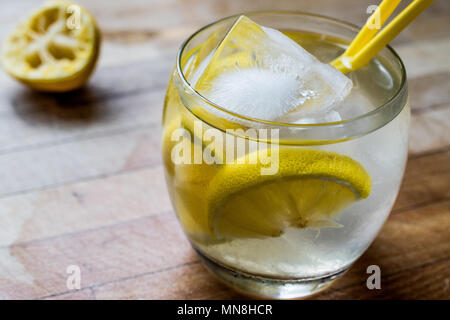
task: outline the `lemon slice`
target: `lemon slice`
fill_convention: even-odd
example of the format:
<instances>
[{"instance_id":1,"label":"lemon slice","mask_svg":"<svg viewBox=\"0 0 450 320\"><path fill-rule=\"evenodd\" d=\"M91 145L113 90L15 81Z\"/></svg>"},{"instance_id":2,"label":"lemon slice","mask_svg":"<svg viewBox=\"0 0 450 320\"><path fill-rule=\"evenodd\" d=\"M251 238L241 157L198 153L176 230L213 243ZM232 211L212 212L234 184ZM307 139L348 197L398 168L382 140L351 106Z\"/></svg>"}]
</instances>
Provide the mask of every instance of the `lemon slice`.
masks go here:
<instances>
[{"instance_id":1,"label":"lemon slice","mask_svg":"<svg viewBox=\"0 0 450 320\"><path fill-rule=\"evenodd\" d=\"M313 149L291 149L281 148L279 152L279 172L275 175L261 175L262 161L257 164L248 164L248 158L256 156L261 157L260 151L246 156L246 164L239 164L244 159L237 159L234 164L225 165L210 183L207 201L208 205L208 227L213 237L220 239L276 237L281 235L287 227L306 228L336 227L340 226L333 219L341 211L350 204L362 198L368 197L371 187L371 178L365 169L356 161L346 156L335 153Z\"/></svg>"},{"instance_id":2,"label":"lemon slice","mask_svg":"<svg viewBox=\"0 0 450 320\"><path fill-rule=\"evenodd\" d=\"M166 172L169 176L168 183L169 190L180 222L183 226L184 231L192 238L199 242L205 243L211 243L211 239L207 223L207 216L205 196L210 181L217 172L217 166L207 164L203 162L199 164L194 164L194 147L198 142L194 140L193 134L183 126L183 122L180 117L175 117L165 123L163 134L162 151ZM172 137L173 133L178 129L185 130L191 139L187 144L191 152L189 158L190 163L180 163L175 165L172 159L172 152L178 143L183 143L180 141L174 141L174 138L178 138L178 134ZM202 153L206 147L200 144Z\"/></svg>"},{"instance_id":3,"label":"lemon slice","mask_svg":"<svg viewBox=\"0 0 450 320\"><path fill-rule=\"evenodd\" d=\"M34 89L42 91L61 92L72 90L80 87L87 81L95 66L99 54L100 34L96 22L86 9L76 4L64 1L52 1L46 3L26 20L18 25L3 45L2 60L4 68L11 76Z\"/></svg>"}]
</instances>

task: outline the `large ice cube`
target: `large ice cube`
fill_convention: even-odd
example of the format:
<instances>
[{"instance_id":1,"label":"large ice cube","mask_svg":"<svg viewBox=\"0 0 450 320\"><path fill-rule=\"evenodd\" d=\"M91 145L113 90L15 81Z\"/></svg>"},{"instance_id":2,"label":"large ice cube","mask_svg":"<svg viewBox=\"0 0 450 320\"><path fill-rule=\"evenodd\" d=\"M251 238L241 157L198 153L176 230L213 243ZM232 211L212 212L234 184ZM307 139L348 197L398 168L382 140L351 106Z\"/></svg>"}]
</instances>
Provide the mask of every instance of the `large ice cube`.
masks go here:
<instances>
[{"instance_id":1,"label":"large ice cube","mask_svg":"<svg viewBox=\"0 0 450 320\"><path fill-rule=\"evenodd\" d=\"M213 102L235 113L254 118L287 122L297 122L304 117L313 117L327 113L348 95L352 87L352 81L331 65L322 63L299 45L279 31L258 25L245 16L241 16L236 22L214 51L201 63L190 79L191 83L197 91Z\"/></svg>"}]
</instances>

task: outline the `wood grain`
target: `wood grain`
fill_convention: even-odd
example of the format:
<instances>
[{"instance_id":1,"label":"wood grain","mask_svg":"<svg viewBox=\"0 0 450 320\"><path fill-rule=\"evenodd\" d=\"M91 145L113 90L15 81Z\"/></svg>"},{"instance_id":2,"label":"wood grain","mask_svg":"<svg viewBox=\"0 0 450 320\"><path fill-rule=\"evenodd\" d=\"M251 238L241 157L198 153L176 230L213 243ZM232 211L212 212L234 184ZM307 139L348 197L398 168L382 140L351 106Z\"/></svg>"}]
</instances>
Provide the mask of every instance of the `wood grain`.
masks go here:
<instances>
[{"instance_id":1,"label":"wood grain","mask_svg":"<svg viewBox=\"0 0 450 320\"><path fill-rule=\"evenodd\" d=\"M274 9L307 11L332 16L361 25L367 17L365 8L374 1L344 0L291 1L287 0L238 1L124 0L80 0L97 18L103 34L103 47L97 70L86 88L72 93L56 95L40 94L28 90L0 72L0 227L0 299L227 299L244 298L215 280L202 266L182 233L172 209L165 185L160 156L160 124L164 94L178 47L185 38L198 28L219 18L245 11ZM347 274L330 289L315 298L322 299L450 299L450 59L450 1L437 1L392 43L407 67L412 114L409 159L402 187L392 213L375 242ZM24 0L2 4L0 38L4 38L22 16L40 4L41 0ZM372 263L382 267L382 290L368 290L364 284L367 278L366 269ZM82 271L81 291L69 291L66 286L66 266L78 264Z\"/></svg>"}]
</instances>

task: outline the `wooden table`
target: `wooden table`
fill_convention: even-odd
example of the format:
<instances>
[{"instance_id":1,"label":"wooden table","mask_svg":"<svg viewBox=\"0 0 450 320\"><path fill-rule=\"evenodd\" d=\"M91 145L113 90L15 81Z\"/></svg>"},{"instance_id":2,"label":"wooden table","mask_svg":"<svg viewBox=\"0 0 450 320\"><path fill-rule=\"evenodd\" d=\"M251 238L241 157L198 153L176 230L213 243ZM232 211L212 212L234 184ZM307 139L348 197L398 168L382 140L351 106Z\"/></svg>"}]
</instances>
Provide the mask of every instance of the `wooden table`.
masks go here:
<instances>
[{"instance_id":1,"label":"wooden table","mask_svg":"<svg viewBox=\"0 0 450 320\"><path fill-rule=\"evenodd\" d=\"M80 0L97 18L103 33L103 48L97 71L86 88L79 92L56 96L35 93L26 89L4 74L0 73L0 298L29 299L225 299L242 297L216 281L202 266L184 236L177 222L167 195L160 158L160 123L164 94L177 49L183 40L196 29L220 17L248 10L279 9L301 10L329 15L361 25L367 17L366 7L378 1L347 0L343 1L324 0L306 1L272 0L254 1L228 0L224 1L178 0L138 1ZM316 299L450 298L450 1L438 1L395 40L394 46L405 62L409 74L410 98L413 109L409 160L401 191L391 215L375 242L345 277ZM3 39L20 17L39 4L39 0L24 0L2 3L0 39ZM368 290L365 285L367 265L378 264L382 271L382 290ZM67 268L75 264L81 269L81 290L67 290Z\"/></svg>"}]
</instances>

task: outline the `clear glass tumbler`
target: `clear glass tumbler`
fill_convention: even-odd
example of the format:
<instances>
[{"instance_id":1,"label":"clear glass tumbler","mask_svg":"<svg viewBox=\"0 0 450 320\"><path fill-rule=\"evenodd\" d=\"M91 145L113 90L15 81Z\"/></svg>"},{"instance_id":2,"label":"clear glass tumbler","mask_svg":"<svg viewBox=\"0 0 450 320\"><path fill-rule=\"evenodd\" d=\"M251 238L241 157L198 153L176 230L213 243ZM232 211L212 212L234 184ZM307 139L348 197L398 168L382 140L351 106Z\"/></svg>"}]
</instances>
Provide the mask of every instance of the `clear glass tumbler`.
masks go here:
<instances>
[{"instance_id":1,"label":"clear glass tumbler","mask_svg":"<svg viewBox=\"0 0 450 320\"><path fill-rule=\"evenodd\" d=\"M237 18L233 16L220 20L201 29L187 39L180 49L168 88L164 107L162 152L168 189L176 213L186 235L208 269L225 283L249 295L268 298L299 298L313 294L325 288L342 275L368 248L388 216L399 190L407 157L410 110L407 100L407 86L405 69L398 55L388 46L366 66L349 74L354 86L348 100L339 111L341 121L307 124L279 123L250 118L235 114L205 98L190 86L192 69L211 52ZM324 62L329 62L339 55L358 32L358 28L345 22L317 15L295 12L262 12L245 14L259 24L280 30Z\"/></svg>"}]
</instances>

